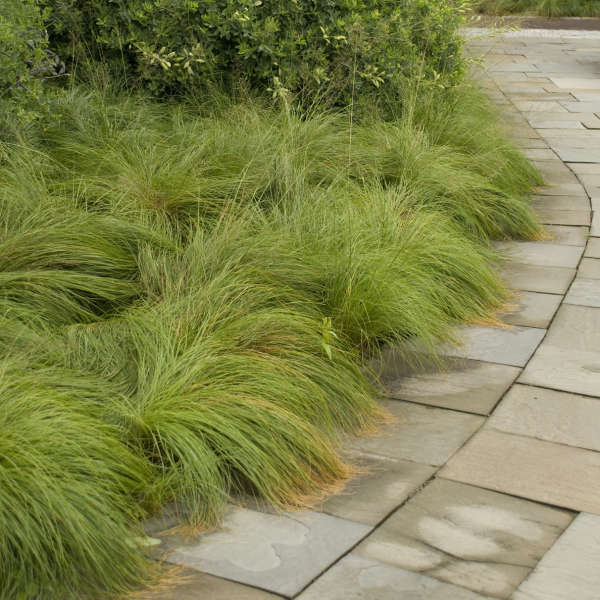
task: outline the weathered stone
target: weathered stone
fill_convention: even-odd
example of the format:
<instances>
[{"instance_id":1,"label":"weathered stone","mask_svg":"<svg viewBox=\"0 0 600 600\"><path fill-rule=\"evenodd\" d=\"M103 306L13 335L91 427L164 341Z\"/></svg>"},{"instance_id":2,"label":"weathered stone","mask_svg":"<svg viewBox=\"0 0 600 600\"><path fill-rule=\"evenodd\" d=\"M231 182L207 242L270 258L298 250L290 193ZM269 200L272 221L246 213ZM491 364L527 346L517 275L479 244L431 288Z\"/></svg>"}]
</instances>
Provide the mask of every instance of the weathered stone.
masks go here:
<instances>
[{"instance_id":1,"label":"weathered stone","mask_svg":"<svg viewBox=\"0 0 600 600\"><path fill-rule=\"evenodd\" d=\"M351 449L373 455L408 460L424 464L437 466L442 464L484 423L482 417L394 400L382 401L383 406L396 418L397 422L384 428L374 437L355 440L349 444Z\"/></svg>"},{"instance_id":2,"label":"weathered stone","mask_svg":"<svg viewBox=\"0 0 600 600\"><path fill-rule=\"evenodd\" d=\"M572 268L576 268L583 253L583 248L573 246L550 243L540 244L536 242L516 242L497 242L494 246L504 254L516 262L530 265Z\"/></svg>"},{"instance_id":3,"label":"weathered stone","mask_svg":"<svg viewBox=\"0 0 600 600\"><path fill-rule=\"evenodd\" d=\"M264 591L189 569L183 569L179 572L171 573L164 573L167 578L166 583L130 596L131 600L196 600L200 599L213 600L277 600L281 597Z\"/></svg>"},{"instance_id":4,"label":"weathered stone","mask_svg":"<svg viewBox=\"0 0 600 600\"><path fill-rule=\"evenodd\" d=\"M600 587L600 523L600 516L581 513L573 522L543 558L527 580L520 587L514 596L514 600L598 600Z\"/></svg>"},{"instance_id":5,"label":"weathered stone","mask_svg":"<svg viewBox=\"0 0 600 600\"><path fill-rule=\"evenodd\" d=\"M522 112L547 112L568 113L567 109L557 101L516 101L515 106Z\"/></svg>"},{"instance_id":6,"label":"weathered stone","mask_svg":"<svg viewBox=\"0 0 600 600\"><path fill-rule=\"evenodd\" d=\"M576 393L595 396L600 396L600 309L564 304L560 308L546 337L519 378L519 382Z\"/></svg>"},{"instance_id":7,"label":"weathered stone","mask_svg":"<svg viewBox=\"0 0 600 600\"><path fill-rule=\"evenodd\" d=\"M534 196L532 200L532 205L537 211L546 209L569 210L581 210L588 211L590 208L590 204L588 199L582 195L575 196L559 195L550 195L548 196Z\"/></svg>"},{"instance_id":8,"label":"weathered stone","mask_svg":"<svg viewBox=\"0 0 600 600\"><path fill-rule=\"evenodd\" d=\"M566 225L589 226L591 221L591 211L587 210L566 210L541 208L536 211L538 217L543 224L554 225Z\"/></svg>"},{"instance_id":9,"label":"weathered stone","mask_svg":"<svg viewBox=\"0 0 600 600\"><path fill-rule=\"evenodd\" d=\"M438 479L431 483L397 511L359 545L355 551L358 555L409 570L418 571L479 593L502 598L508 598L571 521L572 515L564 511L459 483Z\"/></svg>"},{"instance_id":10,"label":"weathered stone","mask_svg":"<svg viewBox=\"0 0 600 600\"><path fill-rule=\"evenodd\" d=\"M600 258L600 238L590 238L588 242L585 254L586 257L595 258Z\"/></svg>"},{"instance_id":11,"label":"weathered stone","mask_svg":"<svg viewBox=\"0 0 600 600\"><path fill-rule=\"evenodd\" d=\"M561 78L551 77L552 82L559 88L563 89L576 90L578 89L583 90L591 90L600 89L600 78Z\"/></svg>"},{"instance_id":12,"label":"weathered stone","mask_svg":"<svg viewBox=\"0 0 600 600\"><path fill-rule=\"evenodd\" d=\"M529 121L531 126L537 129L584 129L584 127L580 120L575 120L554 121L548 120L535 120L533 119Z\"/></svg>"},{"instance_id":13,"label":"weathered stone","mask_svg":"<svg viewBox=\"0 0 600 600\"><path fill-rule=\"evenodd\" d=\"M490 412L521 371L517 367L464 359L450 359L442 372L435 366L433 372L419 373L397 378L385 383L391 397L434 406L485 415Z\"/></svg>"},{"instance_id":14,"label":"weathered stone","mask_svg":"<svg viewBox=\"0 0 600 600\"><path fill-rule=\"evenodd\" d=\"M346 552L371 530L368 526L316 512L308 511L286 514L268 514L236 507L231 509L225 519L221 530L191 539L181 535L171 535L164 538L168 548L167 561L288 596L295 595L331 564Z\"/></svg>"},{"instance_id":15,"label":"weathered stone","mask_svg":"<svg viewBox=\"0 0 600 600\"><path fill-rule=\"evenodd\" d=\"M508 324L530 327L543 328L547 328L558 308L562 299L562 295L520 291L515 299L514 308L506 312L501 315L502 321Z\"/></svg>"},{"instance_id":16,"label":"weathered stone","mask_svg":"<svg viewBox=\"0 0 600 600\"><path fill-rule=\"evenodd\" d=\"M574 281L565 299L565 303L583 306L596 307L600 308L600 279L587 279L578 276Z\"/></svg>"},{"instance_id":17,"label":"weathered stone","mask_svg":"<svg viewBox=\"0 0 600 600\"><path fill-rule=\"evenodd\" d=\"M600 112L600 102L575 102L561 101L561 103L569 112L574 113L596 113Z\"/></svg>"},{"instance_id":18,"label":"weathered stone","mask_svg":"<svg viewBox=\"0 0 600 600\"><path fill-rule=\"evenodd\" d=\"M555 151L564 162L600 163L600 151L596 145L595 149L590 148L588 149L574 149L558 147L554 149Z\"/></svg>"},{"instance_id":19,"label":"weathered stone","mask_svg":"<svg viewBox=\"0 0 600 600\"><path fill-rule=\"evenodd\" d=\"M354 553L350 553L318 579L299 596L297 600L493 600L463 588L442 582L424 575L407 571L358 556Z\"/></svg>"},{"instance_id":20,"label":"weathered stone","mask_svg":"<svg viewBox=\"0 0 600 600\"><path fill-rule=\"evenodd\" d=\"M511 433L533 437L553 442L600 451L600 437L598 433L598 423L600 423L600 400L583 396L531 386L514 385L503 399L487 423L489 427Z\"/></svg>"},{"instance_id":21,"label":"weathered stone","mask_svg":"<svg viewBox=\"0 0 600 600\"><path fill-rule=\"evenodd\" d=\"M538 148L540 149L524 149L523 154L528 158L532 160L551 160L556 158L555 154L552 150L548 149Z\"/></svg>"},{"instance_id":22,"label":"weathered stone","mask_svg":"<svg viewBox=\"0 0 600 600\"><path fill-rule=\"evenodd\" d=\"M581 262L578 271L578 277L590 279L600 279L600 260L593 258L584 258Z\"/></svg>"},{"instance_id":23,"label":"weathered stone","mask_svg":"<svg viewBox=\"0 0 600 600\"><path fill-rule=\"evenodd\" d=\"M366 472L349 482L343 491L328 499L319 509L328 514L352 521L374 526L405 501L412 493L432 476L435 471L434 467L417 463L381 457L376 458L372 457L359 456L353 457L353 462L358 463Z\"/></svg>"},{"instance_id":24,"label":"weathered stone","mask_svg":"<svg viewBox=\"0 0 600 600\"><path fill-rule=\"evenodd\" d=\"M600 453L583 449L484 428L469 441L446 465L439 473L441 477L537 501L578 511L600 513Z\"/></svg>"},{"instance_id":25,"label":"weathered stone","mask_svg":"<svg viewBox=\"0 0 600 600\"><path fill-rule=\"evenodd\" d=\"M518 327L506 328L473 326L462 328L461 335L464 345L460 347L447 350L448 355L515 366L524 366L531 356L544 336L545 330L536 328Z\"/></svg>"},{"instance_id":26,"label":"weathered stone","mask_svg":"<svg viewBox=\"0 0 600 600\"><path fill-rule=\"evenodd\" d=\"M587 227L551 225L546 226L546 230L552 238L553 242L566 245L585 246L588 235L588 231Z\"/></svg>"}]
</instances>

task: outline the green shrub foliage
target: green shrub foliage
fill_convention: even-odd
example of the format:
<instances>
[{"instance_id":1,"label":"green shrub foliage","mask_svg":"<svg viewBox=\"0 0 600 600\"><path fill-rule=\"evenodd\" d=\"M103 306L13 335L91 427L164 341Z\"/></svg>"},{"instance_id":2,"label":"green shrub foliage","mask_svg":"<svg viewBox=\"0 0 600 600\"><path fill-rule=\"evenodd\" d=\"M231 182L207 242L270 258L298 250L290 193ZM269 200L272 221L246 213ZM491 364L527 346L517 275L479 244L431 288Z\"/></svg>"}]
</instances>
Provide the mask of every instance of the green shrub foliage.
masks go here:
<instances>
[{"instance_id":1,"label":"green shrub foliage","mask_svg":"<svg viewBox=\"0 0 600 600\"><path fill-rule=\"evenodd\" d=\"M152 92L160 94L194 91L210 82L245 79L251 86L269 90L276 96L294 92L312 98L325 96L347 101L354 92L374 90L403 77L421 75L430 79L451 81L459 79L463 66L460 55L461 41L457 31L467 4L462 0L271 0L51 0L51 24L56 44L64 54L72 59L91 56L102 59L131 82L142 83Z\"/></svg>"},{"instance_id":2,"label":"green shrub foliage","mask_svg":"<svg viewBox=\"0 0 600 600\"><path fill-rule=\"evenodd\" d=\"M45 106L45 87L43 83L46 79L56 77L64 72L64 66L56 54L48 49L48 41L44 23L47 13L42 11L37 0L8 0L0 3L0 111L9 112L20 121L32 120Z\"/></svg>"}]
</instances>

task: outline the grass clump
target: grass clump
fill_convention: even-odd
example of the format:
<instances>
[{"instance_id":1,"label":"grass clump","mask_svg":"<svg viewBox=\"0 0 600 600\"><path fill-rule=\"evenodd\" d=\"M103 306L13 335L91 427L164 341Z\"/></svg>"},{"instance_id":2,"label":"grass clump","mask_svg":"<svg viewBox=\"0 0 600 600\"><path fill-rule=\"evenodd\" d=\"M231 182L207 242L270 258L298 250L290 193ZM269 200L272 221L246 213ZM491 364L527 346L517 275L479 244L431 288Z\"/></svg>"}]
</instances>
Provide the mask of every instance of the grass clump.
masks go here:
<instances>
[{"instance_id":1,"label":"grass clump","mask_svg":"<svg viewBox=\"0 0 600 600\"><path fill-rule=\"evenodd\" d=\"M28 128L0 148L0 457L0 539L7 550L0 561L0 597L110 597L134 585L144 574L144 560L134 524L166 503L175 502L191 524L206 527L216 525L230 496L253 496L277 506L306 506L338 487L354 470L339 454L344 436L370 433L386 418L375 401L378 391L364 364L385 344L418 342L432 354L438 341L452 341L455 324L489 318L506 300L506 290L495 273L490 238L536 238L540 229L529 208L526 195L539 181L538 174L506 140L491 108L471 85L448 89L418 86L405 89L405 102L374 110L298 112L286 102L276 105L240 92L238 99L216 95L202 103L158 104L142 97L74 90L58 99L60 117L44 131Z\"/></svg>"},{"instance_id":2,"label":"grass clump","mask_svg":"<svg viewBox=\"0 0 600 600\"><path fill-rule=\"evenodd\" d=\"M597 0L483 0L475 6L479 12L499 15L503 14L518 13L534 14L547 17L600 17L600 2Z\"/></svg>"}]
</instances>

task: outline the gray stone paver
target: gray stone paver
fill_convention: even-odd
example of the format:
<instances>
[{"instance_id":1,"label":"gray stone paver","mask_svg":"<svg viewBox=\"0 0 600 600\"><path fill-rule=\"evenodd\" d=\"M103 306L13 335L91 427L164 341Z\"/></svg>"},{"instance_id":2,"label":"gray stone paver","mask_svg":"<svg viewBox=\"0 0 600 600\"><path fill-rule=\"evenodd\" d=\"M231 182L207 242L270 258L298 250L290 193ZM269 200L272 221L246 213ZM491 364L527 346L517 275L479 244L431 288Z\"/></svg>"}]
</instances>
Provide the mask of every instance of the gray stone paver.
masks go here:
<instances>
[{"instance_id":1,"label":"gray stone paver","mask_svg":"<svg viewBox=\"0 0 600 600\"><path fill-rule=\"evenodd\" d=\"M459 332L464 345L447 350L448 355L521 367L525 365L545 335L545 330L538 328L513 326L508 328L473 326L464 328Z\"/></svg>"},{"instance_id":2,"label":"gray stone paver","mask_svg":"<svg viewBox=\"0 0 600 600\"><path fill-rule=\"evenodd\" d=\"M493 600L489 597L477 594L469 590L443 582L427 576L381 563L377 561L361 557L351 552L322 576L297 598L300 600Z\"/></svg>"},{"instance_id":3,"label":"gray stone paver","mask_svg":"<svg viewBox=\"0 0 600 600\"><path fill-rule=\"evenodd\" d=\"M464 484L438 479L430 484L396 512L355 549L356 554L398 567L423 573L485 595L508 598L572 520L571 513Z\"/></svg>"},{"instance_id":4,"label":"gray stone paver","mask_svg":"<svg viewBox=\"0 0 600 600\"><path fill-rule=\"evenodd\" d=\"M510 433L538 438L544 440L593 450L600 451L600 435L598 435L598 425L600 421L600 399L542 388L517 384L513 386L498 406L487 423L489 427Z\"/></svg>"},{"instance_id":5,"label":"gray stone paver","mask_svg":"<svg viewBox=\"0 0 600 600\"><path fill-rule=\"evenodd\" d=\"M520 369L512 366L465 359L450 359L441 372L435 365L431 372L419 373L401 376L385 383L390 397L444 408L484 415L488 415L520 373Z\"/></svg>"},{"instance_id":6,"label":"gray stone paver","mask_svg":"<svg viewBox=\"0 0 600 600\"><path fill-rule=\"evenodd\" d=\"M596 426L600 421L600 49L598 32L526 30L469 41L470 54L488 53L486 93L501 108L507 129L546 179L532 202L553 240L500 246L514 257L502 269L507 282L522 293L514 299L515 309L500 316L516 328L467 327L465 347L452 352L445 372L399 370L383 379L392 399L382 402L398 420L378 436L349 443L356 462L371 469L347 485L343 492L308 512L275 514L233 507L221 530L190 539L175 535L166 536L162 545L169 561L186 566L187 581L148 598L182 600L200 597L234 600L270 600L275 592L289 598L309 586L298 598L307 600L479 600L512 596L512 600L599 600L600 594L600 444ZM572 514L548 505L583 512L568 526ZM430 480L439 465L438 479Z\"/></svg>"},{"instance_id":7,"label":"gray stone paver","mask_svg":"<svg viewBox=\"0 0 600 600\"><path fill-rule=\"evenodd\" d=\"M487 427L478 432L439 472L441 477L577 511L585 511L600 514L600 453L593 451L499 431Z\"/></svg>"},{"instance_id":8,"label":"gray stone paver","mask_svg":"<svg viewBox=\"0 0 600 600\"><path fill-rule=\"evenodd\" d=\"M582 513L575 520L556 543L542 559L531 575L520 587L513 597L516 600L597 600L599 596L600 578L600 517Z\"/></svg>"},{"instance_id":9,"label":"gray stone paver","mask_svg":"<svg viewBox=\"0 0 600 600\"><path fill-rule=\"evenodd\" d=\"M430 466L404 460L395 460L390 458L374 457L357 457L353 461L366 471L364 474L350 481L342 492L331 497L323 504L316 508L328 514L352 521L374 526L401 504L419 487L427 481L435 472L435 468Z\"/></svg>"},{"instance_id":10,"label":"gray stone paver","mask_svg":"<svg viewBox=\"0 0 600 600\"><path fill-rule=\"evenodd\" d=\"M424 464L438 466L444 464L453 453L480 427L484 420L481 416L452 411L395 400L383 400L382 405L397 419L394 424L384 427L378 435L368 438L363 438L350 442L350 447L354 450L377 456L408 460Z\"/></svg>"},{"instance_id":11,"label":"gray stone paver","mask_svg":"<svg viewBox=\"0 0 600 600\"><path fill-rule=\"evenodd\" d=\"M168 545L167 560L172 563L258 587L287 596L294 596L322 571L344 554L371 530L369 526L311 511L283 514L269 514L232 506L220 530L194 539L174 535L163 538Z\"/></svg>"}]
</instances>

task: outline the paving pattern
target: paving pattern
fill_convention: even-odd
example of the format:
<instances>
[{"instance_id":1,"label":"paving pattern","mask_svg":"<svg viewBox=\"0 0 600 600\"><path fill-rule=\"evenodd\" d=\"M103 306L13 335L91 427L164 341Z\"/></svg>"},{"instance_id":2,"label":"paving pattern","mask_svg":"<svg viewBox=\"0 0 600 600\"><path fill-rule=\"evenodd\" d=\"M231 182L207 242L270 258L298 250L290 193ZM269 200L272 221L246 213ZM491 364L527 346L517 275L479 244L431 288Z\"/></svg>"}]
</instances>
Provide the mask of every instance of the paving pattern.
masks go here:
<instances>
[{"instance_id":1,"label":"paving pattern","mask_svg":"<svg viewBox=\"0 0 600 600\"><path fill-rule=\"evenodd\" d=\"M596 32L520 32L471 38L468 51L486 57L486 91L501 107L514 139L545 176L547 185L539 189L533 204L554 239L543 242L514 242L497 244L508 259L503 276L519 293L514 310L503 316L508 328L468 327L463 329L464 346L449 351L448 370L404 374L390 351L381 368L390 393L385 406L399 418L381 436L352 442L350 452L369 472L351 483L343 493L308 512L279 514L232 506L220 531L194 537L164 535L159 549L168 563L185 566L186 578L151 596L154 600L200 598L239 600L272 600L285 597L306 600L478 600L497 598L517 600L600 600L600 35Z\"/></svg>"}]
</instances>

